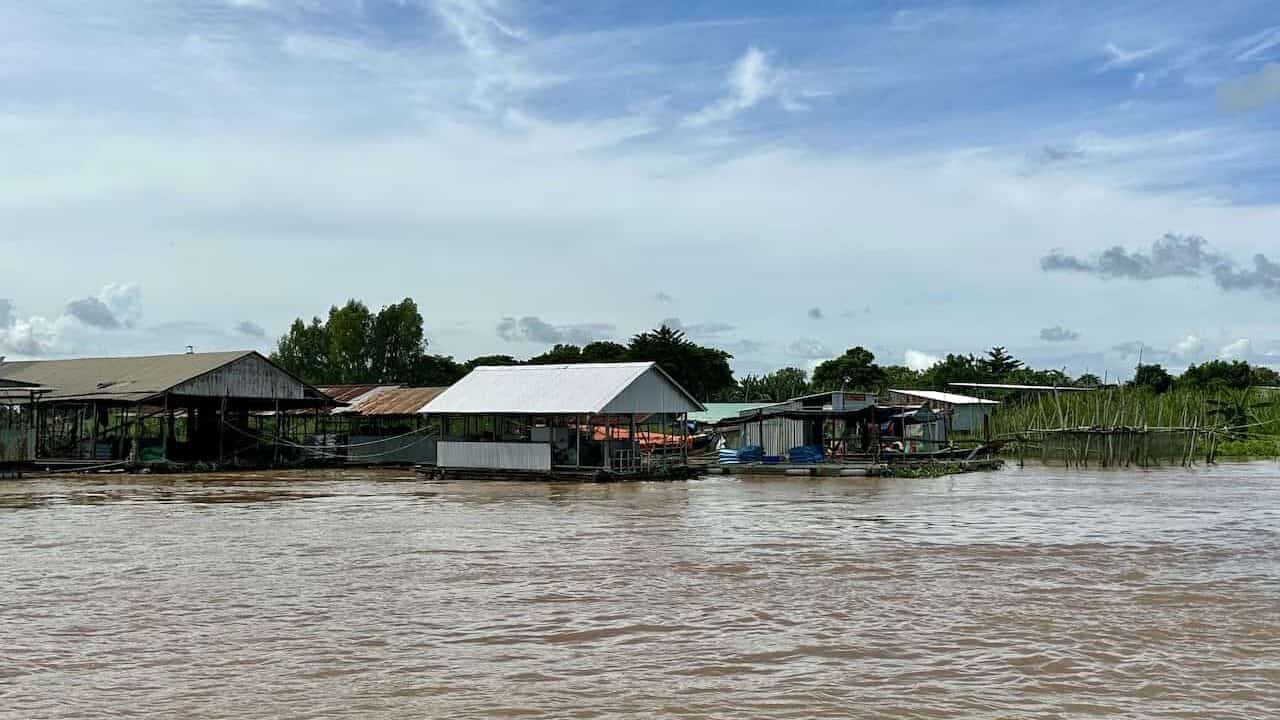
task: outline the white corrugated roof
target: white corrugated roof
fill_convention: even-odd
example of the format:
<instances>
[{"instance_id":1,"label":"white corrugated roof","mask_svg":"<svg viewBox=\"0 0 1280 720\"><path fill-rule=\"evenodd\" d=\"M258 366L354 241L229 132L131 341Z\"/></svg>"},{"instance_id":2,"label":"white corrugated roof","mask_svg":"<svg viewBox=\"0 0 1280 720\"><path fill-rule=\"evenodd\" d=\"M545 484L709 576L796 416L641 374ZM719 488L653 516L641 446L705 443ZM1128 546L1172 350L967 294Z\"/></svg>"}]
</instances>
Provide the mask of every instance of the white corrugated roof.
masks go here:
<instances>
[{"instance_id":1,"label":"white corrugated roof","mask_svg":"<svg viewBox=\"0 0 1280 720\"><path fill-rule=\"evenodd\" d=\"M420 412L432 414L599 414L607 412L650 413L679 413L703 410L703 406L653 362L599 363L550 365L482 366L477 368L424 406Z\"/></svg>"},{"instance_id":2,"label":"white corrugated roof","mask_svg":"<svg viewBox=\"0 0 1280 720\"><path fill-rule=\"evenodd\" d=\"M890 389L891 392L927 400L958 405L969 405L973 404L988 405L1000 404L996 401L941 391L919 390Z\"/></svg>"}]
</instances>

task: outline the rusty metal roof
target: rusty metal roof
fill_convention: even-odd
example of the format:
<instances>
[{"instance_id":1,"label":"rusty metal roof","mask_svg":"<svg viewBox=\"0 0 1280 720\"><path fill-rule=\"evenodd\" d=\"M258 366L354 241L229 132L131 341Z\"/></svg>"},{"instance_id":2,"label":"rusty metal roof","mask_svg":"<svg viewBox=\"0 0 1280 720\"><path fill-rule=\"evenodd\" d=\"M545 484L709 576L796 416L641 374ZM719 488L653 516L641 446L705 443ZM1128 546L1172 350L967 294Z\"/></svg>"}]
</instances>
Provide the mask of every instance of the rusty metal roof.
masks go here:
<instances>
[{"instance_id":1,"label":"rusty metal roof","mask_svg":"<svg viewBox=\"0 0 1280 720\"><path fill-rule=\"evenodd\" d=\"M334 409L333 414L373 416L415 415L425 405L444 391L445 387L407 387L396 385L342 385L338 386L324 386L319 389L335 399L348 405Z\"/></svg>"},{"instance_id":2,"label":"rusty metal roof","mask_svg":"<svg viewBox=\"0 0 1280 720\"><path fill-rule=\"evenodd\" d=\"M339 385L323 385L317 386L318 390L338 402L348 403L365 394L380 388L397 388L402 386L395 384L391 385L369 384L341 384Z\"/></svg>"}]
</instances>

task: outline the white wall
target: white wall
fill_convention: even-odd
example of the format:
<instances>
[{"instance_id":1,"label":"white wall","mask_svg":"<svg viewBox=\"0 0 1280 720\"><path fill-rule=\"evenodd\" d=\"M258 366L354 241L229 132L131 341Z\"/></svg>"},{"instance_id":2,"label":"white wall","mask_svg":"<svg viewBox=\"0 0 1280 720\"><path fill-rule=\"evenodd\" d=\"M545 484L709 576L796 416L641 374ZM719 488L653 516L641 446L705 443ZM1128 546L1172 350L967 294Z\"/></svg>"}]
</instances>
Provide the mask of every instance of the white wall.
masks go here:
<instances>
[{"instance_id":1,"label":"white wall","mask_svg":"<svg viewBox=\"0 0 1280 720\"><path fill-rule=\"evenodd\" d=\"M535 470L549 471L551 467L551 445L546 443L515 443L440 441L437 446L437 467L445 467L490 469Z\"/></svg>"}]
</instances>

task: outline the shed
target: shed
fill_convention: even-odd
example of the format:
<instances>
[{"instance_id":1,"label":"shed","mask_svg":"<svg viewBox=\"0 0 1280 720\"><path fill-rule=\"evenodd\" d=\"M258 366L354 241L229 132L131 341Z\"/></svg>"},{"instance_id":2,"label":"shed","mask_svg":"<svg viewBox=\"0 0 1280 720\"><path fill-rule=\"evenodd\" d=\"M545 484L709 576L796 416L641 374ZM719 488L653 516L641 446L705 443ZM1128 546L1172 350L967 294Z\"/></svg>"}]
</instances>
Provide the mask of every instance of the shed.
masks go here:
<instances>
[{"instance_id":1,"label":"shed","mask_svg":"<svg viewBox=\"0 0 1280 720\"><path fill-rule=\"evenodd\" d=\"M616 472L638 472L668 450L676 450L682 462L686 445L685 424L689 413L707 409L654 362L479 367L426 404L420 411L442 419L443 438L438 447L438 466L445 467L549 471L555 468L599 468Z\"/></svg>"},{"instance_id":2,"label":"shed","mask_svg":"<svg viewBox=\"0 0 1280 720\"><path fill-rule=\"evenodd\" d=\"M0 365L0 374L6 378L51 388L40 400L36 436L36 458L54 460L195 462L220 460L243 449L259 456L260 444L248 426L252 411L331 407L334 401L253 350L169 355L6 362Z\"/></svg>"},{"instance_id":3,"label":"shed","mask_svg":"<svg viewBox=\"0 0 1280 720\"><path fill-rule=\"evenodd\" d=\"M942 391L923 390L889 389L888 394L892 403L911 404L923 404L936 412L945 416L948 428L952 432L967 433L982 433L984 422L998 402L991 400Z\"/></svg>"},{"instance_id":4,"label":"shed","mask_svg":"<svg viewBox=\"0 0 1280 720\"><path fill-rule=\"evenodd\" d=\"M441 387L411 387L392 384L320 385L319 390L342 404L332 409L323 423L320 444L333 445L328 455L342 457L349 463L378 464L433 463L436 458L437 439L434 430L428 427L429 418L419 411L447 388Z\"/></svg>"}]
</instances>

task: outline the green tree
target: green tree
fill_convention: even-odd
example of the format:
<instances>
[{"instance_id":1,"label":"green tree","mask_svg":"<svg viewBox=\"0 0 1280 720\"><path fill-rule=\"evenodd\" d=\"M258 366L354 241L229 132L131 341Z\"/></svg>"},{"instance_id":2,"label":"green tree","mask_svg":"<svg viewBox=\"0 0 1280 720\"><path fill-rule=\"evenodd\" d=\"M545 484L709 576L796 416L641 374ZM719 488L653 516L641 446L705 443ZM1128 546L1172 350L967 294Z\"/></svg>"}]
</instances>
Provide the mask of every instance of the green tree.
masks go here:
<instances>
[{"instance_id":1,"label":"green tree","mask_svg":"<svg viewBox=\"0 0 1280 720\"><path fill-rule=\"evenodd\" d=\"M277 349L270 355L273 361L289 372L309 383L320 384L329 382L328 353L328 330L319 318L315 316L309 325L300 318L296 319L285 334L277 341Z\"/></svg>"},{"instance_id":2,"label":"green tree","mask_svg":"<svg viewBox=\"0 0 1280 720\"><path fill-rule=\"evenodd\" d=\"M764 393L774 402L780 402L808 394L810 389L808 374L802 369L794 367L786 367L774 371L762 377Z\"/></svg>"},{"instance_id":3,"label":"green tree","mask_svg":"<svg viewBox=\"0 0 1280 720\"><path fill-rule=\"evenodd\" d=\"M992 379L979 364L978 359L971 355L947 354L945 358L922 373L921 378L921 384L926 387L940 388L945 389L951 382L985 382Z\"/></svg>"},{"instance_id":4,"label":"green tree","mask_svg":"<svg viewBox=\"0 0 1280 720\"><path fill-rule=\"evenodd\" d=\"M373 321L372 315L364 303L351 299L341 307L331 307L326 325L328 342L327 355L331 383L360 383L372 381L369 352Z\"/></svg>"},{"instance_id":5,"label":"green tree","mask_svg":"<svg viewBox=\"0 0 1280 720\"><path fill-rule=\"evenodd\" d=\"M1134 378L1128 385L1138 388L1145 388L1158 394L1166 392L1173 386L1173 378L1160 364L1142 364L1137 366Z\"/></svg>"},{"instance_id":6,"label":"green tree","mask_svg":"<svg viewBox=\"0 0 1280 720\"><path fill-rule=\"evenodd\" d=\"M582 347L581 356L583 362L597 363L616 362L622 362L627 359L628 349L625 345L609 341L595 341Z\"/></svg>"},{"instance_id":7,"label":"green tree","mask_svg":"<svg viewBox=\"0 0 1280 720\"><path fill-rule=\"evenodd\" d=\"M1244 389L1250 387L1253 383L1255 369L1243 361L1213 360L1199 365L1193 364L1186 369L1177 381L1180 386L1201 389Z\"/></svg>"},{"instance_id":8,"label":"green tree","mask_svg":"<svg viewBox=\"0 0 1280 720\"><path fill-rule=\"evenodd\" d=\"M573 364L583 362L582 351L578 346L569 344L556 344L553 348L540 355L530 358L527 364Z\"/></svg>"},{"instance_id":9,"label":"green tree","mask_svg":"<svg viewBox=\"0 0 1280 720\"><path fill-rule=\"evenodd\" d=\"M464 374L469 372L480 366L511 366L523 364L512 356L498 354L500 355L486 355L473 358L465 363L462 367Z\"/></svg>"},{"instance_id":10,"label":"green tree","mask_svg":"<svg viewBox=\"0 0 1280 720\"><path fill-rule=\"evenodd\" d=\"M1023 367L1024 363L1016 359L1002 346L996 346L987 352L986 357L977 360L977 366L993 380L1002 380L1011 373Z\"/></svg>"},{"instance_id":11,"label":"green tree","mask_svg":"<svg viewBox=\"0 0 1280 720\"><path fill-rule=\"evenodd\" d=\"M415 361L411 384L418 386L431 387L438 387L451 385L463 377L467 371L464 367L449 356L423 354Z\"/></svg>"},{"instance_id":12,"label":"green tree","mask_svg":"<svg viewBox=\"0 0 1280 720\"><path fill-rule=\"evenodd\" d=\"M847 350L839 357L821 363L813 372L812 387L814 391L857 390L873 391L882 387L884 382L884 370L874 363L875 358L873 353L860 346L856 346Z\"/></svg>"},{"instance_id":13,"label":"green tree","mask_svg":"<svg viewBox=\"0 0 1280 720\"><path fill-rule=\"evenodd\" d=\"M700 399L716 397L735 385L732 370L728 362L732 356L721 350L703 347L686 339L683 333L664 325L657 329L634 336L628 346L627 359L634 361L652 361L658 363L667 373L690 393Z\"/></svg>"},{"instance_id":14,"label":"green tree","mask_svg":"<svg viewBox=\"0 0 1280 720\"><path fill-rule=\"evenodd\" d=\"M427 343L424 337L423 319L415 302L407 297L400 302L383 307L372 320L366 354L370 381L385 383L410 383L420 368L421 359L425 356Z\"/></svg>"},{"instance_id":15,"label":"green tree","mask_svg":"<svg viewBox=\"0 0 1280 720\"><path fill-rule=\"evenodd\" d=\"M1096 375L1091 373L1084 373L1074 380L1073 385L1077 387L1099 387L1102 383L1102 379Z\"/></svg>"},{"instance_id":16,"label":"green tree","mask_svg":"<svg viewBox=\"0 0 1280 720\"><path fill-rule=\"evenodd\" d=\"M922 373L902 365L892 365L883 367L884 377L882 389L893 388L907 389L918 388L922 386Z\"/></svg>"}]
</instances>

